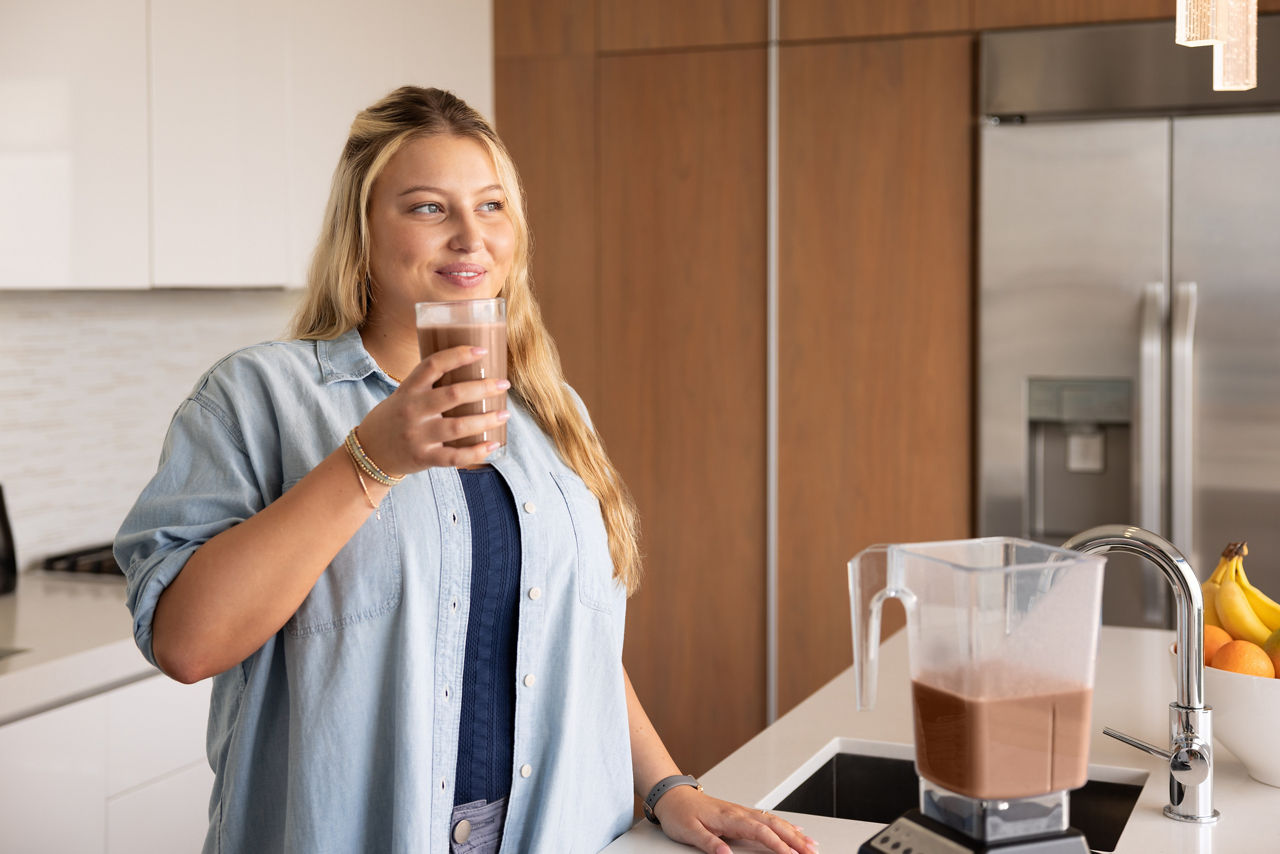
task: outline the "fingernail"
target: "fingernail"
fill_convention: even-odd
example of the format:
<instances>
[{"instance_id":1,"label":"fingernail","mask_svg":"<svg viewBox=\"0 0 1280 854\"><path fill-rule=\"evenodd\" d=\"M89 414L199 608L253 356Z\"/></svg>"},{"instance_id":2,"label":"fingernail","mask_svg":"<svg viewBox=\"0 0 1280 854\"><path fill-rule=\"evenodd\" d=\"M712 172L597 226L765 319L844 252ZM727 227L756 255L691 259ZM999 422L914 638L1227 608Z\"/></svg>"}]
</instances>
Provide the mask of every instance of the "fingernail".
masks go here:
<instances>
[{"instance_id":1,"label":"fingernail","mask_svg":"<svg viewBox=\"0 0 1280 854\"><path fill-rule=\"evenodd\" d=\"M488 452L496 451L501 446L501 442L494 441L487 443L486 447Z\"/></svg>"},{"instance_id":2,"label":"fingernail","mask_svg":"<svg viewBox=\"0 0 1280 854\"><path fill-rule=\"evenodd\" d=\"M813 854L819 854L818 843L814 841L806 846L807 850Z\"/></svg>"},{"instance_id":3,"label":"fingernail","mask_svg":"<svg viewBox=\"0 0 1280 854\"><path fill-rule=\"evenodd\" d=\"M507 379L498 380L496 384L497 388L504 390L510 388L510 383Z\"/></svg>"},{"instance_id":4,"label":"fingernail","mask_svg":"<svg viewBox=\"0 0 1280 854\"><path fill-rule=\"evenodd\" d=\"M482 347L477 346L472 348L472 353L475 355L483 355L488 352L488 348Z\"/></svg>"},{"instance_id":5,"label":"fingernail","mask_svg":"<svg viewBox=\"0 0 1280 854\"><path fill-rule=\"evenodd\" d=\"M497 418L499 422L504 422L508 420L510 416L509 410L503 410L497 413Z\"/></svg>"}]
</instances>

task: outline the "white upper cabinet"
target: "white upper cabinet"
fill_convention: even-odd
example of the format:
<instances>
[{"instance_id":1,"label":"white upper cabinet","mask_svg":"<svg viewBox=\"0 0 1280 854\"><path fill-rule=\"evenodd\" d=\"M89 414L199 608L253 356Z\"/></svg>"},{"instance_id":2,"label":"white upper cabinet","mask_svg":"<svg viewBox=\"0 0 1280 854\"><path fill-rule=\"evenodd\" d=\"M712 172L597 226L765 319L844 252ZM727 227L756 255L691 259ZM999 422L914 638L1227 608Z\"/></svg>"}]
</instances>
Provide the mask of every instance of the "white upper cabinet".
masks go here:
<instances>
[{"instance_id":1,"label":"white upper cabinet","mask_svg":"<svg viewBox=\"0 0 1280 854\"><path fill-rule=\"evenodd\" d=\"M187 0L150 0L153 282L158 286L278 286L286 283L290 272L288 134L291 107L289 25L283 3L233 0L216 3L192 3Z\"/></svg>"},{"instance_id":2,"label":"white upper cabinet","mask_svg":"<svg viewBox=\"0 0 1280 854\"><path fill-rule=\"evenodd\" d=\"M49 0L0 3L0 288L140 288L148 286L148 186L146 24L146 0Z\"/></svg>"},{"instance_id":3,"label":"white upper cabinet","mask_svg":"<svg viewBox=\"0 0 1280 854\"><path fill-rule=\"evenodd\" d=\"M492 3L449 0L369 0L358 5L347 0L292 0L293 105L289 164L295 214L291 219L291 239L295 260L294 281L304 282L307 265L319 233L333 173L355 114L401 85L433 86L453 91L492 120L493 90Z\"/></svg>"},{"instance_id":4,"label":"white upper cabinet","mask_svg":"<svg viewBox=\"0 0 1280 854\"><path fill-rule=\"evenodd\" d=\"M213 287L301 286L318 236L333 172L355 113L399 85L412 84L452 89L488 117L493 105L492 3L488 0L368 0L226 0L213 4L183 0L0 0L0 288Z\"/></svg>"}]
</instances>

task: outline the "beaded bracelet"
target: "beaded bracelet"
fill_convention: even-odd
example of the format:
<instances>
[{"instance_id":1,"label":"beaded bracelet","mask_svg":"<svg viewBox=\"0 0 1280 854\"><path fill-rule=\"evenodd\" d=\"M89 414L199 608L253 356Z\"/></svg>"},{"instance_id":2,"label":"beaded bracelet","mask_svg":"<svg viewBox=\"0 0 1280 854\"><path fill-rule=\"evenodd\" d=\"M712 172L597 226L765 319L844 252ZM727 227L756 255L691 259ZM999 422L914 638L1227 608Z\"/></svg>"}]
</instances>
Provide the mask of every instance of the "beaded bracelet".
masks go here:
<instances>
[{"instance_id":1,"label":"beaded bracelet","mask_svg":"<svg viewBox=\"0 0 1280 854\"><path fill-rule=\"evenodd\" d=\"M381 470L367 455L360 443L354 427L347 435L345 444L353 459L372 479L386 486L394 486L404 479L403 475L397 476L389 475Z\"/></svg>"}]
</instances>

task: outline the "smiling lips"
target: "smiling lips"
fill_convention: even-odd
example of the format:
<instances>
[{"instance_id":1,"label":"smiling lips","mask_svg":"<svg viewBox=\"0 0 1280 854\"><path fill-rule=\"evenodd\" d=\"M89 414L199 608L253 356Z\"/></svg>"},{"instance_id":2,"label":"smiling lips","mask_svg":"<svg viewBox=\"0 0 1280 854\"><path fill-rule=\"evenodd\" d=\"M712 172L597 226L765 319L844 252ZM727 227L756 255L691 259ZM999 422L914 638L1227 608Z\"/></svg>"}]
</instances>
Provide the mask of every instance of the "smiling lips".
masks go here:
<instances>
[{"instance_id":1,"label":"smiling lips","mask_svg":"<svg viewBox=\"0 0 1280 854\"><path fill-rule=\"evenodd\" d=\"M455 286L466 288L474 287L482 280L486 272L485 268L479 265L463 263L456 263L447 265L436 270L436 274L440 276Z\"/></svg>"}]
</instances>

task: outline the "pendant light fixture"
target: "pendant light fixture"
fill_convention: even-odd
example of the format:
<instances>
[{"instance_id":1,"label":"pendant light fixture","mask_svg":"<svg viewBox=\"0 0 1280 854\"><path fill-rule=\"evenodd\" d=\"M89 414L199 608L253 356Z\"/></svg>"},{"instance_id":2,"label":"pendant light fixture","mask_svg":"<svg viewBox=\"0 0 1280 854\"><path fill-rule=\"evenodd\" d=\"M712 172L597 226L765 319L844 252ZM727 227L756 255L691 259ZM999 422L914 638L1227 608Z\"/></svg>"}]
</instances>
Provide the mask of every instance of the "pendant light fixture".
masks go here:
<instances>
[{"instance_id":1,"label":"pendant light fixture","mask_svg":"<svg viewBox=\"0 0 1280 854\"><path fill-rule=\"evenodd\" d=\"M1220 91L1236 91L1252 89L1257 86L1257 0L1178 0L1175 25L1175 43L1187 46L1213 46L1213 89Z\"/></svg>"}]
</instances>

